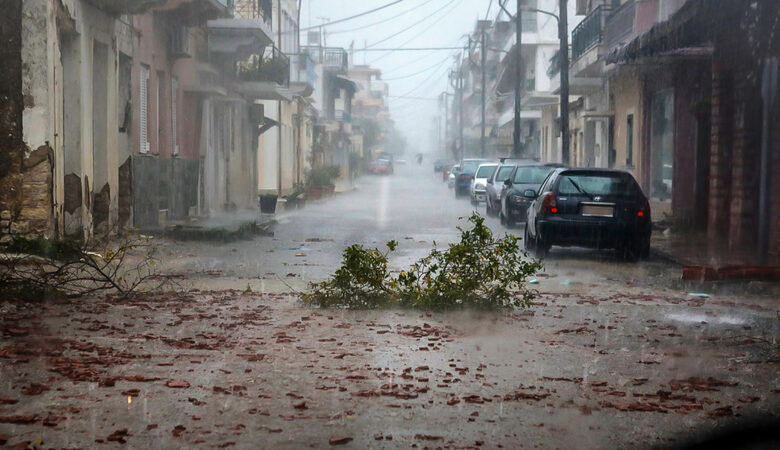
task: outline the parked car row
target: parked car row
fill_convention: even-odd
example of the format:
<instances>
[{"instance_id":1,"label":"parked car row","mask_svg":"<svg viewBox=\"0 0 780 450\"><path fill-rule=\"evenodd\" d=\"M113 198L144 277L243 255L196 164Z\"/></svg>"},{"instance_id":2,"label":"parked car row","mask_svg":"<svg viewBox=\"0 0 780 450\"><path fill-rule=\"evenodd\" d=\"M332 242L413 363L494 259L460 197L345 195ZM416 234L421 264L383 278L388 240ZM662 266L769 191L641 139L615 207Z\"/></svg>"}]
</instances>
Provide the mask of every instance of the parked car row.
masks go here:
<instances>
[{"instance_id":1,"label":"parked car row","mask_svg":"<svg viewBox=\"0 0 780 450\"><path fill-rule=\"evenodd\" d=\"M632 261L649 255L652 224L649 201L632 175L622 170L591 168L570 168L560 164L546 163L520 159L503 159L499 162L475 158L465 159L452 166L447 178L448 186L454 190L456 198L469 195L471 203L476 206L484 202L486 215L500 218L501 224L512 228L523 222L525 248L538 257L544 257L552 246L575 246L599 249L615 249L621 258Z\"/></svg>"}]
</instances>

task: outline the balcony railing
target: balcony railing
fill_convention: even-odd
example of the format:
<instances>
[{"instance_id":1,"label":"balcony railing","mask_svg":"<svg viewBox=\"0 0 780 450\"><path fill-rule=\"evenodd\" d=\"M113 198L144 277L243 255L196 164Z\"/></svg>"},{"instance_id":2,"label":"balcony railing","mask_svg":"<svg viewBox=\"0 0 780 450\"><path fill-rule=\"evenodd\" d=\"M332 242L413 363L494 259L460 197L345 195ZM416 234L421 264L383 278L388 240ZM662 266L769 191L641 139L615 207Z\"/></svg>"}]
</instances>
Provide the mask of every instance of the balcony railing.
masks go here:
<instances>
[{"instance_id":1,"label":"balcony railing","mask_svg":"<svg viewBox=\"0 0 780 450\"><path fill-rule=\"evenodd\" d=\"M253 55L246 61L238 62L238 76L241 81L254 82L270 81L285 86L289 85L290 75L290 59L276 47L269 47L263 55Z\"/></svg>"},{"instance_id":2,"label":"balcony railing","mask_svg":"<svg viewBox=\"0 0 780 450\"><path fill-rule=\"evenodd\" d=\"M572 33L572 61L575 61L592 48L598 45L602 42L602 33L608 16L612 8L602 5L595 9L576 27Z\"/></svg>"},{"instance_id":3,"label":"balcony railing","mask_svg":"<svg viewBox=\"0 0 780 450\"><path fill-rule=\"evenodd\" d=\"M217 0L220 1L229 2L233 4L234 15L236 18L261 19L266 23L270 25L272 18L272 7L271 0Z\"/></svg>"},{"instance_id":4,"label":"balcony railing","mask_svg":"<svg viewBox=\"0 0 780 450\"><path fill-rule=\"evenodd\" d=\"M344 48L327 47L307 46L302 49L313 59L316 64L320 64L327 69L334 69L342 71L346 71L348 67L348 54Z\"/></svg>"},{"instance_id":5,"label":"balcony railing","mask_svg":"<svg viewBox=\"0 0 780 450\"><path fill-rule=\"evenodd\" d=\"M308 83L312 87L315 85L317 76L316 74L314 61L308 53L303 52L292 56L291 63L291 81Z\"/></svg>"},{"instance_id":6,"label":"balcony railing","mask_svg":"<svg viewBox=\"0 0 780 450\"><path fill-rule=\"evenodd\" d=\"M619 43L631 39L635 31L636 2L631 0L613 11L605 25L603 35L604 44L608 49Z\"/></svg>"}]
</instances>

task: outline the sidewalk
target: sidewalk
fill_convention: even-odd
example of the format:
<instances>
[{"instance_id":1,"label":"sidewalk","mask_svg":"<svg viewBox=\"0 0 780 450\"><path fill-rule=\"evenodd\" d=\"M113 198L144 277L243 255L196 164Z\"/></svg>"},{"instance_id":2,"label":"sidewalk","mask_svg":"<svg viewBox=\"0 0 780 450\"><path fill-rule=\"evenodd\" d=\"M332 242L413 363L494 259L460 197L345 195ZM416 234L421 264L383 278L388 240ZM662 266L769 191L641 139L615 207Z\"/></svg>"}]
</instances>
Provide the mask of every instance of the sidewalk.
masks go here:
<instances>
[{"instance_id":1,"label":"sidewalk","mask_svg":"<svg viewBox=\"0 0 780 450\"><path fill-rule=\"evenodd\" d=\"M770 256L766 264L760 264L753 248L748 247L737 249L732 249L708 238L704 233L654 231L652 238L652 244L651 251L659 256L673 261L683 266L683 280L709 281L728 280L753 280L780 281L780 256Z\"/></svg>"}]
</instances>

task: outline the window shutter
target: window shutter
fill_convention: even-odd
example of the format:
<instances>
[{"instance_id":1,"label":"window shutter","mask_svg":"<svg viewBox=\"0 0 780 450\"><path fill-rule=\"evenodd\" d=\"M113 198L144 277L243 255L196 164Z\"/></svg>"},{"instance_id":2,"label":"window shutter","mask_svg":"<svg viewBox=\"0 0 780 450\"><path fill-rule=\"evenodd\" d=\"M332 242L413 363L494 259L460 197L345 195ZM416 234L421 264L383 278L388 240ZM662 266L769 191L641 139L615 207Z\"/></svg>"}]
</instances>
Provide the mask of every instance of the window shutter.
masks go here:
<instances>
[{"instance_id":1,"label":"window shutter","mask_svg":"<svg viewBox=\"0 0 780 450\"><path fill-rule=\"evenodd\" d=\"M177 126L178 106L178 79L172 76L171 81L171 117L172 123L171 127L172 143L173 155L179 155L178 134Z\"/></svg>"},{"instance_id":2,"label":"window shutter","mask_svg":"<svg viewBox=\"0 0 780 450\"><path fill-rule=\"evenodd\" d=\"M149 153L150 147L148 140L148 82L150 75L149 67L141 66L140 83L140 153Z\"/></svg>"}]
</instances>

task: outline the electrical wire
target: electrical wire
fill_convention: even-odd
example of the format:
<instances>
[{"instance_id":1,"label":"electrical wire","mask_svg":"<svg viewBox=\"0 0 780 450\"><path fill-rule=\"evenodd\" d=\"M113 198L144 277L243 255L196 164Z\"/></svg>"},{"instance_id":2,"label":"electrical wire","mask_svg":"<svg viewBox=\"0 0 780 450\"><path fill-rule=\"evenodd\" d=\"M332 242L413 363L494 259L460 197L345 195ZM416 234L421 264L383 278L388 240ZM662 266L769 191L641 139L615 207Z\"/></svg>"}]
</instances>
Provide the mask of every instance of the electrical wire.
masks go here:
<instances>
[{"instance_id":1,"label":"electrical wire","mask_svg":"<svg viewBox=\"0 0 780 450\"><path fill-rule=\"evenodd\" d=\"M343 30L329 31L328 35L340 34L343 33L352 32L360 30L385 23L395 19L396 18L418 9L430 3L435 0L427 0L422 3L391 17L363 26L358 27L353 29Z\"/></svg>"},{"instance_id":2,"label":"electrical wire","mask_svg":"<svg viewBox=\"0 0 780 450\"><path fill-rule=\"evenodd\" d=\"M391 81L411 78L421 74L438 67L443 63L452 57L451 55L447 55L447 56L444 60L440 61L433 65L426 68L415 73L397 77L391 78L383 78L382 82L383 81Z\"/></svg>"},{"instance_id":3,"label":"electrical wire","mask_svg":"<svg viewBox=\"0 0 780 450\"><path fill-rule=\"evenodd\" d=\"M400 3L406 0L397 0L371 10L367 11L351 16L336 20L326 23L314 26L299 29L298 31L307 31L321 28L339 23L345 22L351 20L385 9L396 4Z\"/></svg>"},{"instance_id":4,"label":"electrical wire","mask_svg":"<svg viewBox=\"0 0 780 450\"><path fill-rule=\"evenodd\" d=\"M377 45L387 41L401 34L418 25L433 16L437 14L449 6L457 0L451 0L443 6L432 13L424 17L420 20L405 28L391 35L384 38L365 47L366 49L374 47Z\"/></svg>"},{"instance_id":5,"label":"electrical wire","mask_svg":"<svg viewBox=\"0 0 780 450\"><path fill-rule=\"evenodd\" d=\"M402 47L417 38L421 35L428 31L435 25L445 18L452 12L457 9L459 5L464 1L460 0L453 8L443 14L442 16L432 23L425 29L411 38L403 42L399 47ZM371 61L371 64L373 64L389 55L389 52Z\"/></svg>"},{"instance_id":6,"label":"electrical wire","mask_svg":"<svg viewBox=\"0 0 780 450\"><path fill-rule=\"evenodd\" d=\"M420 84L416 87L400 96L401 97L406 97L422 88L433 76L437 74L437 70L442 68L444 64L445 63L441 63L436 69L431 72L431 73L427 78L420 82Z\"/></svg>"}]
</instances>

